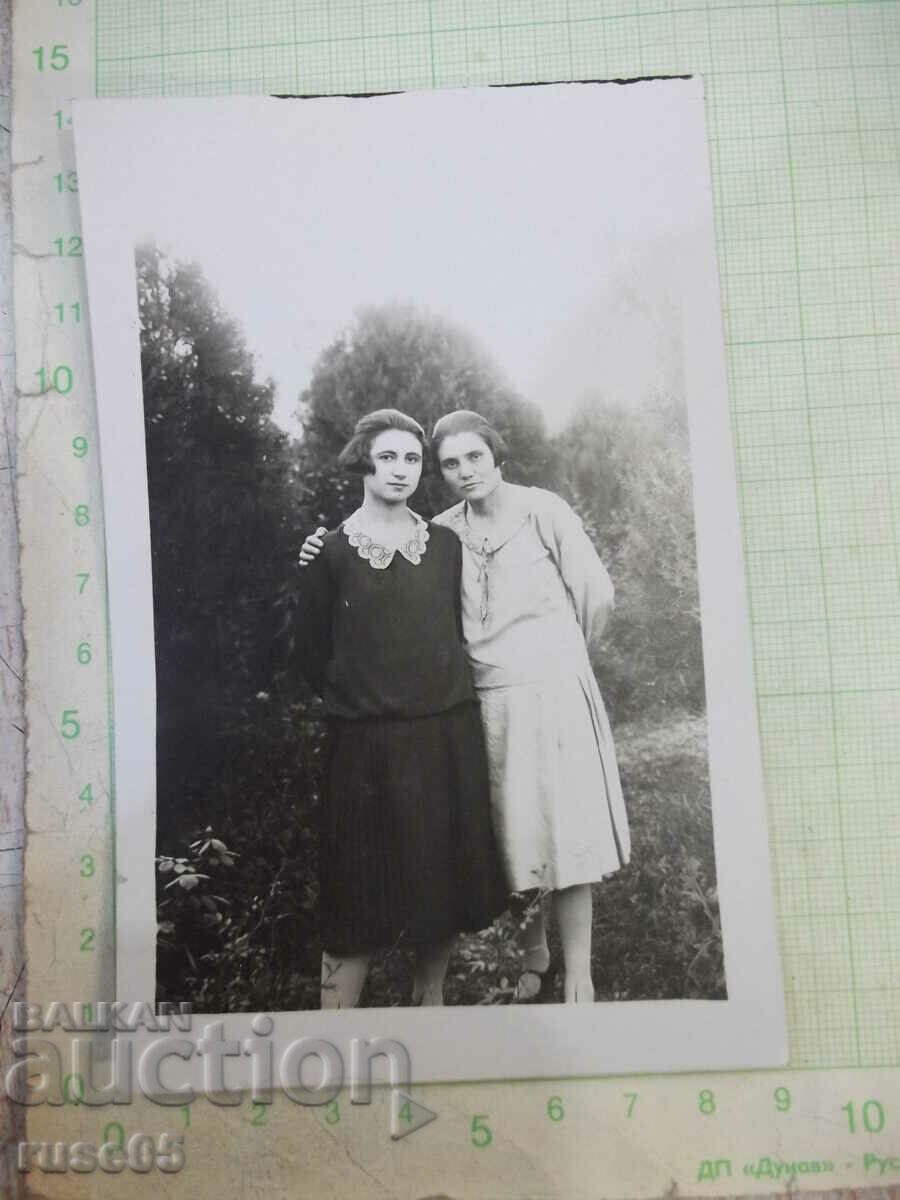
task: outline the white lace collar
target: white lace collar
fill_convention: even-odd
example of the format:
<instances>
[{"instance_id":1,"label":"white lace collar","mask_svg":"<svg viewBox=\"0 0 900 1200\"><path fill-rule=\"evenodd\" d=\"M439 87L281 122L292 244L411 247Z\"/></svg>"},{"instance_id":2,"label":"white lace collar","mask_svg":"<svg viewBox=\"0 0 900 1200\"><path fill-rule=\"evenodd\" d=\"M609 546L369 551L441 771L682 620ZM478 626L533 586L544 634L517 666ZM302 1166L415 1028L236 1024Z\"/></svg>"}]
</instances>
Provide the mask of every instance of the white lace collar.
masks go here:
<instances>
[{"instance_id":1,"label":"white lace collar","mask_svg":"<svg viewBox=\"0 0 900 1200\"><path fill-rule=\"evenodd\" d=\"M416 523L416 528L412 537L397 547L389 549L375 541L362 527L362 510L358 508L343 524L343 531L352 547L356 548L359 557L366 560L373 569L387 569L397 552L414 566L420 563L430 536L426 521L412 510L408 510Z\"/></svg>"}]
</instances>

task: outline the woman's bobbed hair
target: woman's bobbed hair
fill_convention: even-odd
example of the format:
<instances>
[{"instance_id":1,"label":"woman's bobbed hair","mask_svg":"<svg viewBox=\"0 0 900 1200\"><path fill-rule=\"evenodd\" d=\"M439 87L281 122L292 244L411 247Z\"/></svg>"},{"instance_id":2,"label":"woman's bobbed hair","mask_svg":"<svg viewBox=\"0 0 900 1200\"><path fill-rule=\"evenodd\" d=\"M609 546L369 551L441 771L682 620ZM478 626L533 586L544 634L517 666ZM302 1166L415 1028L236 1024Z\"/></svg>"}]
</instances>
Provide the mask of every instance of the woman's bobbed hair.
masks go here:
<instances>
[{"instance_id":1,"label":"woman's bobbed hair","mask_svg":"<svg viewBox=\"0 0 900 1200\"><path fill-rule=\"evenodd\" d=\"M352 436L339 455L338 461L345 469L362 474L370 474L375 472L371 457L371 447L374 440L379 434L392 429L410 433L417 437L424 450L426 442L425 432L421 425L412 418L396 409L387 408L374 411L361 417L357 422Z\"/></svg>"},{"instance_id":2,"label":"woman's bobbed hair","mask_svg":"<svg viewBox=\"0 0 900 1200\"><path fill-rule=\"evenodd\" d=\"M441 417L434 427L431 440L435 462L439 465L439 457L440 445L446 437L463 433L473 433L480 437L487 445L491 451L495 464L499 466L505 462L508 455L507 446L502 436L492 427L482 415L471 410L459 410Z\"/></svg>"}]
</instances>

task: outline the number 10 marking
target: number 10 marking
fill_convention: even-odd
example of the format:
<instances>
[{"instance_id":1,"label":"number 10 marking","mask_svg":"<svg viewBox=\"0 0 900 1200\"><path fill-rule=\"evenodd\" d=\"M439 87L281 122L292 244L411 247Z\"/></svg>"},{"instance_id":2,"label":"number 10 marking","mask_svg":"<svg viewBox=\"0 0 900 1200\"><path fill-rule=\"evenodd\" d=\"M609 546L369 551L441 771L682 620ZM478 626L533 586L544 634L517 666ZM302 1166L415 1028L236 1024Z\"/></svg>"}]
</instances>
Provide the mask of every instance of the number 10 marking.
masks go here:
<instances>
[{"instance_id":1,"label":"number 10 marking","mask_svg":"<svg viewBox=\"0 0 900 1200\"><path fill-rule=\"evenodd\" d=\"M879 1100L869 1099L862 1106L862 1120L864 1129L870 1133L879 1133L884 1129L885 1121L885 1111ZM840 1109L848 1114L849 1131L852 1135L857 1132L856 1117L853 1103L849 1102Z\"/></svg>"},{"instance_id":2,"label":"number 10 marking","mask_svg":"<svg viewBox=\"0 0 900 1200\"><path fill-rule=\"evenodd\" d=\"M42 394L51 389L62 395L68 394L72 390L74 379L72 369L67 365L63 364L54 368L50 376L50 385L48 389L48 380L46 368L41 368L34 373L38 380L40 394Z\"/></svg>"}]
</instances>

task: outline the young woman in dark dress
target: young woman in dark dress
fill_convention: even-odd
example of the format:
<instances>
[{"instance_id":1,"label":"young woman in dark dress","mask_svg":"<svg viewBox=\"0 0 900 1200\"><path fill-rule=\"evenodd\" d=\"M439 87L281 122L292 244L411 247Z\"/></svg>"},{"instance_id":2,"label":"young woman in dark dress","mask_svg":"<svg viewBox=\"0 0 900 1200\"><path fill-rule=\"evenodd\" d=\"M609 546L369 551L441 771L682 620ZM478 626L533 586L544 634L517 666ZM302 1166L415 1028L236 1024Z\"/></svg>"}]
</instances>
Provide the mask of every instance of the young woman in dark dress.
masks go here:
<instances>
[{"instance_id":1,"label":"young woman in dark dress","mask_svg":"<svg viewBox=\"0 0 900 1200\"><path fill-rule=\"evenodd\" d=\"M331 729L330 756L321 827L320 856L323 1008L356 1006L374 949L399 943L413 945L418 953L412 1003L441 1005L444 977L454 936L458 931L483 929L506 905L505 890L490 819L488 772L481 721L462 638L460 599L462 548L453 531L427 523L407 507L422 472L424 432L412 418L389 408L362 417L339 461L363 475L363 505L325 538L322 554L302 575L299 638L303 674L324 702Z\"/></svg>"}]
</instances>

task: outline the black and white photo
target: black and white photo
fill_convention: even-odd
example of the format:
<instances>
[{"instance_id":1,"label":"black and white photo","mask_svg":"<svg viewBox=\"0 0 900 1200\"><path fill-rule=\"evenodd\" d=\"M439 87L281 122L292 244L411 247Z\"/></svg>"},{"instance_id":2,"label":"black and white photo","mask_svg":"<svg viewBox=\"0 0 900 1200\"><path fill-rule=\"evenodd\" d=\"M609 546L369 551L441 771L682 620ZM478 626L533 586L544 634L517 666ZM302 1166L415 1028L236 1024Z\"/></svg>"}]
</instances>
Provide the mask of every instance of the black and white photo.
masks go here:
<instances>
[{"instance_id":1,"label":"black and white photo","mask_svg":"<svg viewBox=\"0 0 900 1200\"><path fill-rule=\"evenodd\" d=\"M702 88L696 79L313 99L77 103L75 115L102 453L115 730L119 987L220 1015L238 1032L255 1012L277 1013L291 1034L407 1037L417 1072L438 1079L763 1065L784 1059L784 1033L723 354Z\"/></svg>"}]
</instances>

